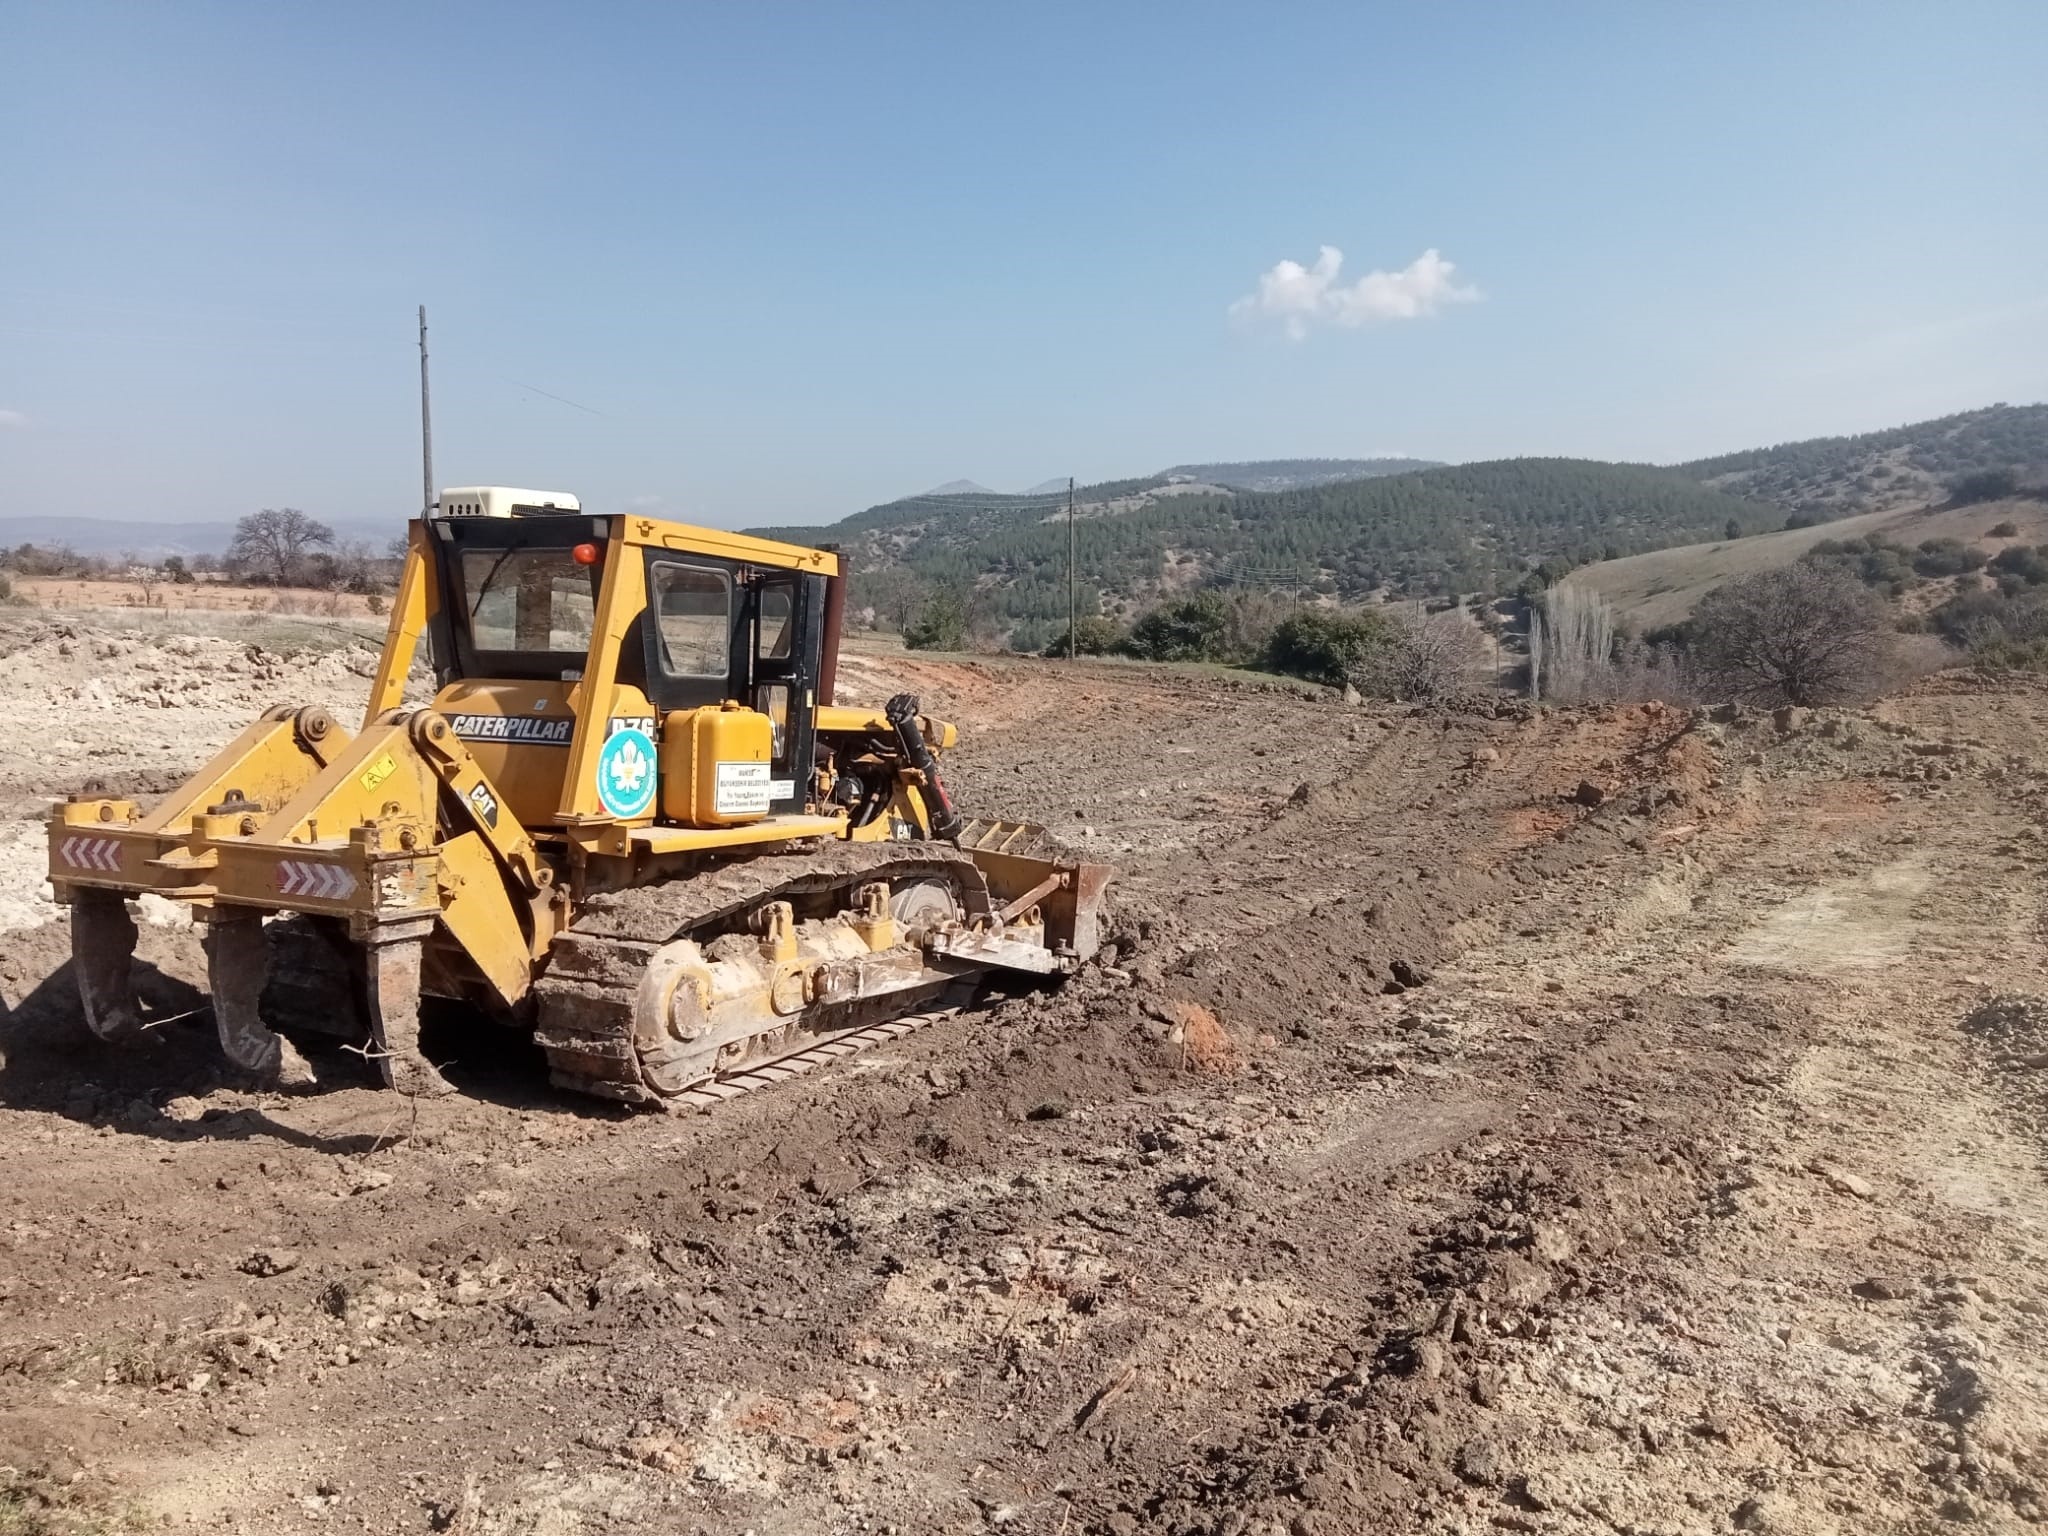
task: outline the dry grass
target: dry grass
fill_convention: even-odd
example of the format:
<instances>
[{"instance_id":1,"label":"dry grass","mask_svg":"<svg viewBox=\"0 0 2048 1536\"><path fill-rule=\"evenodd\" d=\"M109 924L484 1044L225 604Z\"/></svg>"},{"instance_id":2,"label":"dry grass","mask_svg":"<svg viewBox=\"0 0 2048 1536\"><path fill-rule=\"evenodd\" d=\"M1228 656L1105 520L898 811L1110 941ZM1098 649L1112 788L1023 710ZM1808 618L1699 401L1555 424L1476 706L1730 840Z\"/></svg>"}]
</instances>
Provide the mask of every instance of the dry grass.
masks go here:
<instances>
[{"instance_id":1,"label":"dry grass","mask_svg":"<svg viewBox=\"0 0 2048 1536\"><path fill-rule=\"evenodd\" d=\"M1920 509L1867 514L1806 528L1729 541L1684 546L1599 563L1572 573L1561 586L1590 592L1606 600L1622 619L1641 632L1684 620L1709 590L1732 579L1791 564L1822 540L1856 540L1873 533L1909 547L1930 538L1956 538L1994 553L2010 545L2048 542L2048 501L2014 500L1950 509ZM2003 522L2017 525L2015 538L1989 538L1988 529Z\"/></svg>"},{"instance_id":2,"label":"dry grass","mask_svg":"<svg viewBox=\"0 0 2048 1536\"><path fill-rule=\"evenodd\" d=\"M147 608L181 612L306 614L338 618L368 618L373 615L368 597L316 588L256 588L208 580L180 584L158 579L147 583L123 579L17 577L14 584L18 597L36 606L53 609L109 610Z\"/></svg>"}]
</instances>

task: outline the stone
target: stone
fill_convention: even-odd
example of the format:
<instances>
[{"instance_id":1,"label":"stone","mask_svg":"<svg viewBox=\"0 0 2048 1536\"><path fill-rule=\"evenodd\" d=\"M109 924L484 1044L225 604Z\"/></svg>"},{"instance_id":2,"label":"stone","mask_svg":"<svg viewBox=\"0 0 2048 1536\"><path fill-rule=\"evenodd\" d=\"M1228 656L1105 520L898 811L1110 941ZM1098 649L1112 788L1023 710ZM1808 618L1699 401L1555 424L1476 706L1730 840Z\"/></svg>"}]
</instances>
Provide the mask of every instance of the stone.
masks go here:
<instances>
[{"instance_id":1,"label":"stone","mask_svg":"<svg viewBox=\"0 0 2048 1536\"><path fill-rule=\"evenodd\" d=\"M1403 988L1419 987L1430 981L1430 974L1428 970L1403 959L1393 960L1389 967L1391 978Z\"/></svg>"},{"instance_id":2,"label":"stone","mask_svg":"<svg viewBox=\"0 0 2048 1536\"><path fill-rule=\"evenodd\" d=\"M1442 1376L1448 1362L1448 1354L1444 1345L1436 1340L1426 1338L1415 1342L1412 1352L1414 1374L1424 1379L1435 1379Z\"/></svg>"},{"instance_id":3,"label":"stone","mask_svg":"<svg viewBox=\"0 0 2048 1536\"><path fill-rule=\"evenodd\" d=\"M262 1278L272 1277L286 1273L298 1267L301 1256L297 1251L288 1249L258 1249L246 1256L237 1266L240 1272Z\"/></svg>"},{"instance_id":4,"label":"stone","mask_svg":"<svg viewBox=\"0 0 2048 1536\"><path fill-rule=\"evenodd\" d=\"M1608 797L1607 792L1602 786L1589 779L1581 781L1570 797L1573 803L1589 808L1597 807L1603 804Z\"/></svg>"},{"instance_id":5,"label":"stone","mask_svg":"<svg viewBox=\"0 0 2048 1536\"><path fill-rule=\"evenodd\" d=\"M1569 1492L1565 1485L1551 1473L1535 1472L1522 1479L1522 1493L1527 1502L1539 1511L1556 1511L1569 1503Z\"/></svg>"},{"instance_id":6,"label":"stone","mask_svg":"<svg viewBox=\"0 0 2048 1536\"><path fill-rule=\"evenodd\" d=\"M1481 1486L1493 1486L1500 1481L1502 1472L1499 1454L1492 1443L1482 1438L1473 1438L1460 1446L1454 1457L1454 1470L1463 1481Z\"/></svg>"}]
</instances>

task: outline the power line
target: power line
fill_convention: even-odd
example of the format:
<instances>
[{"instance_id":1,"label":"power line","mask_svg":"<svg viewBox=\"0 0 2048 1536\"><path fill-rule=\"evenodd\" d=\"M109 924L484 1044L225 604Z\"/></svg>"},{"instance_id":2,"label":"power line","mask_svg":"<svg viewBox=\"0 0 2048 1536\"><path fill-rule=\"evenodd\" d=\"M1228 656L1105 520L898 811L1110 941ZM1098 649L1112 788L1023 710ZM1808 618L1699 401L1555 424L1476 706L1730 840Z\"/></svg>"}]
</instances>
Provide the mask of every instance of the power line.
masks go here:
<instances>
[{"instance_id":1,"label":"power line","mask_svg":"<svg viewBox=\"0 0 2048 1536\"><path fill-rule=\"evenodd\" d=\"M603 419L611 419L605 413L527 383L508 377L508 381L519 387L554 401Z\"/></svg>"}]
</instances>

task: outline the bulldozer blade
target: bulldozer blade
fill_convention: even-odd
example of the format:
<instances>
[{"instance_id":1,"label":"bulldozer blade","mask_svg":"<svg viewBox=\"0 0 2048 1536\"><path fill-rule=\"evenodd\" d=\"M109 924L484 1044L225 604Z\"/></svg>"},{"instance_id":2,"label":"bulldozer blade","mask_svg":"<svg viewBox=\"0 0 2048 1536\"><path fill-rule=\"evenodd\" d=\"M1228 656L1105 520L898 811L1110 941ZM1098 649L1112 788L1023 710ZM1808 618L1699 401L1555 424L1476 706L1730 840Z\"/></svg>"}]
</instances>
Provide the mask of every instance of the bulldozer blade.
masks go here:
<instances>
[{"instance_id":1,"label":"bulldozer blade","mask_svg":"<svg viewBox=\"0 0 2048 1536\"><path fill-rule=\"evenodd\" d=\"M373 1053L385 1086L411 1096L432 1097L453 1092L453 1088L419 1048L419 1015L423 937L372 940L364 949L366 992Z\"/></svg>"},{"instance_id":2,"label":"bulldozer blade","mask_svg":"<svg viewBox=\"0 0 2048 1536\"><path fill-rule=\"evenodd\" d=\"M207 927L204 941L217 1031L224 1053L235 1066L274 1086L299 1086L312 1082L312 1072L298 1050L264 1024L259 1007L268 972L268 951L263 934L262 914L258 911L218 908Z\"/></svg>"},{"instance_id":3,"label":"bulldozer blade","mask_svg":"<svg viewBox=\"0 0 2048 1536\"><path fill-rule=\"evenodd\" d=\"M140 1032L141 1019L132 966L137 930L123 895L113 891L81 889L72 902L71 919L73 967L86 1024L95 1037L111 1043L130 1039Z\"/></svg>"},{"instance_id":4,"label":"bulldozer blade","mask_svg":"<svg viewBox=\"0 0 2048 1536\"><path fill-rule=\"evenodd\" d=\"M1100 946L1105 890L1113 872L1110 866L1074 859L1042 825L979 818L964 825L957 843L982 872L1001 923L1036 908L1045 924L1047 944L1068 969L1095 956ZM1035 970L1054 969L1034 962L1021 968ZM990 963L1003 964L990 951Z\"/></svg>"}]
</instances>

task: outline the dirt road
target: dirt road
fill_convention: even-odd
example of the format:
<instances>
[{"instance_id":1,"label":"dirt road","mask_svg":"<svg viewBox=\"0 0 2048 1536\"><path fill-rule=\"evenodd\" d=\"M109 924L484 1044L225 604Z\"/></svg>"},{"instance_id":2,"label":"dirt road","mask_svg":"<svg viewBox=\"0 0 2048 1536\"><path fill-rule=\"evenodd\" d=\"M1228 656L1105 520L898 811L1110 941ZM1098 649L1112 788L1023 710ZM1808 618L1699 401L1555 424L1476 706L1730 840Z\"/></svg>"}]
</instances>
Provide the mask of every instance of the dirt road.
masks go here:
<instances>
[{"instance_id":1,"label":"dirt road","mask_svg":"<svg viewBox=\"0 0 2048 1536\"><path fill-rule=\"evenodd\" d=\"M1555 715L1389 712L1136 668L865 659L856 687L912 686L963 725L957 796L972 811L1037 819L1120 869L1114 955L1054 996L1022 996L708 1117L631 1116L550 1096L520 1049L450 1016L429 1042L467 1094L415 1105L363 1086L360 1061L330 1054L316 1093L252 1097L218 1073L189 931L145 928L159 1028L126 1053L80 1042L60 920L0 938L0 1253L0 1530L851 1533L1857 1532L2019 1529L2047 1519L2048 1002L2040 903L2048 692L1936 680L1871 712L1716 720L1658 708ZM32 811L34 756L18 743L0 763L18 818ZM240 722L195 706L179 766Z\"/></svg>"}]
</instances>

